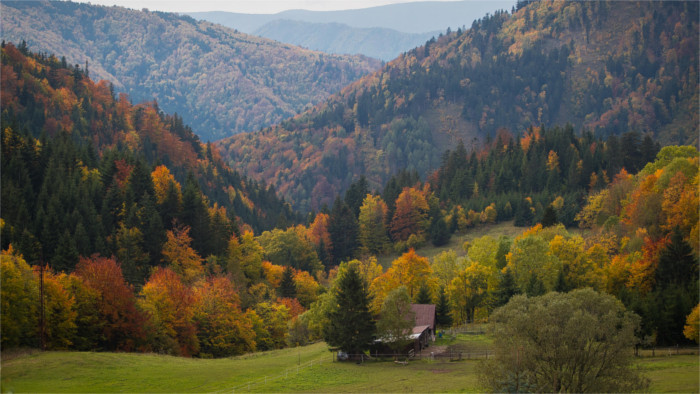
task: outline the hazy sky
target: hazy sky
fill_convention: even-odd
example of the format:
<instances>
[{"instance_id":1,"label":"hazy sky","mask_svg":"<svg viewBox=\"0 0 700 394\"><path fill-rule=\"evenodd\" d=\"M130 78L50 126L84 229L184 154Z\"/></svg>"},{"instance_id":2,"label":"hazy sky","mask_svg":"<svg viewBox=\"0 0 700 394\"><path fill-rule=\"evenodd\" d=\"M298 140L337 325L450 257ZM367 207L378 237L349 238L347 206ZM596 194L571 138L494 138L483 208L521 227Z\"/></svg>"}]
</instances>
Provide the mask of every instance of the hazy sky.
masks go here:
<instances>
[{"instance_id":1,"label":"hazy sky","mask_svg":"<svg viewBox=\"0 0 700 394\"><path fill-rule=\"evenodd\" d=\"M75 1L108 6L115 5L136 9L148 8L150 10L154 10L170 12L224 11L246 13L275 13L291 9L300 9L324 11L331 10L357 9L397 3L405 3L426 0L88 0L73 0ZM456 1L454 0L431 0L435 1Z\"/></svg>"}]
</instances>

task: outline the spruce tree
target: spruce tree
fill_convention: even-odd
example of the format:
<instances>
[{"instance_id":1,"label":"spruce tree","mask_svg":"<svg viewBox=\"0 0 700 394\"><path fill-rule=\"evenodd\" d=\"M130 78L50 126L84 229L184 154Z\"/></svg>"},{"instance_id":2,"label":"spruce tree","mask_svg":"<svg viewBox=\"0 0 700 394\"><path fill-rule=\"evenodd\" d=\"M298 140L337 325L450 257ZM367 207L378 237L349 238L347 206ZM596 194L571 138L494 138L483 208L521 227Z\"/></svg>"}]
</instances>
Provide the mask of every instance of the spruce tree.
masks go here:
<instances>
[{"instance_id":1,"label":"spruce tree","mask_svg":"<svg viewBox=\"0 0 700 394\"><path fill-rule=\"evenodd\" d=\"M296 285L294 281L294 275L291 267L288 266L284 269L282 278L280 283L279 292L280 297L285 298L295 298L297 293L296 289Z\"/></svg>"},{"instance_id":2,"label":"spruce tree","mask_svg":"<svg viewBox=\"0 0 700 394\"><path fill-rule=\"evenodd\" d=\"M376 325L369 310L369 295L365 284L359 274L356 267L351 265L337 280L337 284L334 296L333 306L327 315L329 323L324 331L324 339L331 347L337 347L351 355L358 355L370 346L374 338L376 330Z\"/></svg>"},{"instance_id":3,"label":"spruce tree","mask_svg":"<svg viewBox=\"0 0 700 394\"><path fill-rule=\"evenodd\" d=\"M358 230L358 225L357 220L350 208L338 198L336 198L330 216L329 231L331 239L333 260L336 265L352 256L357 246Z\"/></svg>"},{"instance_id":4,"label":"spruce tree","mask_svg":"<svg viewBox=\"0 0 700 394\"><path fill-rule=\"evenodd\" d=\"M518 294L518 290L517 285L510 269L508 267L500 276L499 284L496 289L494 294L495 298L496 306L501 306L507 304L511 297Z\"/></svg>"},{"instance_id":5,"label":"spruce tree","mask_svg":"<svg viewBox=\"0 0 700 394\"><path fill-rule=\"evenodd\" d=\"M422 284L420 288L418 294L416 295L415 302L417 304L432 304L432 300L431 298L429 289L426 284Z\"/></svg>"},{"instance_id":6,"label":"spruce tree","mask_svg":"<svg viewBox=\"0 0 700 394\"><path fill-rule=\"evenodd\" d=\"M545 210L541 223L543 227L550 227L556 225L558 222L557 215L555 209L550 205L549 204Z\"/></svg>"},{"instance_id":7,"label":"spruce tree","mask_svg":"<svg viewBox=\"0 0 700 394\"><path fill-rule=\"evenodd\" d=\"M448 298L444 286L440 290L438 300L436 307L436 324L441 327L452 326L452 318L450 314L450 307Z\"/></svg>"}]
</instances>

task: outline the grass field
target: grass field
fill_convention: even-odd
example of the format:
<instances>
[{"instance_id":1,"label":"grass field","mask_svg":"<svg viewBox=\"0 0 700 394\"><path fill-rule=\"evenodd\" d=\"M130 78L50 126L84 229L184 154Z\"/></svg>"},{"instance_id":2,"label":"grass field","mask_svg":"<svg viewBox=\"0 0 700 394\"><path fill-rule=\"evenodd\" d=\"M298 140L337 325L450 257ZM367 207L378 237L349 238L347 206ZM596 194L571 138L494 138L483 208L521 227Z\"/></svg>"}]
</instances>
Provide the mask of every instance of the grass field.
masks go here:
<instances>
[{"instance_id":1,"label":"grass field","mask_svg":"<svg viewBox=\"0 0 700 394\"><path fill-rule=\"evenodd\" d=\"M680 355L676 356L667 356L648 358L641 358L637 363L645 375L652 381L649 390L651 392L697 393L700 392L700 368L698 355Z\"/></svg>"},{"instance_id":2,"label":"grass field","mask_svg":"<svg viewBox=\"0 0 700 394\"><path fill-rule=\"evenodd\" d=\"M310 346L254 354L233 358L213 360L189 359L147 354L72 352L35 352L3 359L2 366L2 392L210 392L215 391L292 392L480 392L476 371L480 361L468 360L458 362L422 360L403 365L390 362L369 362L359 365L353 362L333 362L325 344L318 343ZM650 392L698 392L700 388L698 376L700 363L697 355L639 358L637 363L651 381ZM441 345L489 345L490 339L482 335L457 334L453 340L443 339Z\"/></svg>"}]
</instances>

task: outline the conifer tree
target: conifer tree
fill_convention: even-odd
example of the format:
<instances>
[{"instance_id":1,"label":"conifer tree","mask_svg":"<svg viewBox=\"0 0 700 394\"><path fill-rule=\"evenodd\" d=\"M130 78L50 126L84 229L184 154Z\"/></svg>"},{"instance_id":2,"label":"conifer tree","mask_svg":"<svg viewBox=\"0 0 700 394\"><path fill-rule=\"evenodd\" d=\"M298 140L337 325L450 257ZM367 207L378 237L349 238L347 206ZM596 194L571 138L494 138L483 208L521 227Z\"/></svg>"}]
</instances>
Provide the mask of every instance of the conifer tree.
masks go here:
<instances>
[{"instance_id":1,"label":"conifer tree","mask_svg":"<svg viewBox=\"0 0 700 394\"><path fill-rule=\"evenodd\" d=\"M324 339L330 346L337 347L353 356L359 354L370 346L374 338L376 330L376 325L369 310L370 301L366 285L354 265L350 265L347 271L338 278L334 298L333 308L328 313L329 324L324 331Z\"/></svg>"},{"instance_id":2,"label":"conifer tree","mask_svg":"<svg viewBox=\"0 0 700 394\"><path fill-rule=\"evenodd\" d=\"M358 225L356 218L349 207L338 198L336 198L330 216L329 231L331 238L333 260L336 265L353 255L357 244Z\"/></svg>"},{"instance_id":3,"label":"conifer tree","mask_svg":"<svg viewBox=\"0 0 700 394\"><path fill-rule=\"evenodd\" d=\"M417 304L432 304L432 300L430 295L430 291L427 285L423 284L420 288L418 294L416 295L415 302Z\"/></svg>"},{"instance_id":4,"label":"conifer tree","mask_svg":"<svg viewBox=\"0 0 700 394\"><path fill-rule=\"evenodd\" d=\"M441 287L437 304L436 305L436 325L444 327L451 326L453 321L450 312L450 308L449 301L445 287Z\"/></svg>"},{"instance_id":5,"label":"conifer tree","mask_svg":"<svg viewBox=\"0 0 700 394\"><path fill-rule=\"evenodd\" d=\"M282 278L280 283L279 292L280 297L285 298L295 298L297 294L296 286L294 280L294 274L292 269L289 265L284 269Z\"/></svg>"},{"instance_id":6,"label":"conifer tree","mask_svg":"<svg viewBox=\"0 0 700 394\"><path fill-rule=\"evenodd\" d=\"M518 290L517 285L510 269L506 268L504 272L500 274L500 279L494 295L495 299L496 307L501 306L506 304L510 299L514 295L518 294Z\"/></svg>"},{"instance_id":7,"label":"conifer tree","mask_svg":"<svg viewBox=\"0 0 700 394\"><path fill-rule=\"evenodd\" d=\"M543 227L549 227L553 226L558 223L557 215L555 209L550 205L549 204L545 210L541 223Z\"/></svg>"}]
</instances>

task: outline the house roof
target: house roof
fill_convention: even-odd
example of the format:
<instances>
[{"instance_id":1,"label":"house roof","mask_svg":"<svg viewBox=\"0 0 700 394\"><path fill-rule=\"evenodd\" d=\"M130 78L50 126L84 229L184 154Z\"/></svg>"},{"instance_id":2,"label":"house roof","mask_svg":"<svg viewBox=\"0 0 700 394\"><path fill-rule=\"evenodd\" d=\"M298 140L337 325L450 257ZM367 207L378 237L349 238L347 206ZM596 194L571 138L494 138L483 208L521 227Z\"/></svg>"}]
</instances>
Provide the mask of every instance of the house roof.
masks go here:
<instances>
[{"instance_id":1,"label":"house roof","mask_svg":"<svg viewBox=\"0 0 700 394\"><path fill-rule=\"evenodd\" d=\"M422 326L415 326L412 330L412 334L415 335L420 335L424 331L431 327L428 325L424 325Z\"/></svg>"},{"instance_id":2,"label":"house roof","mask_svg":"<svg viewBox=\"0 0 700 394\"><path fill-rule=\"evenodd\" d=\"M424 326L429 326L434 332L435 328L435 319L436 309L434 304L411 304L411 308L415 315L415 327Z\"/></svg>"}]
</instances>

